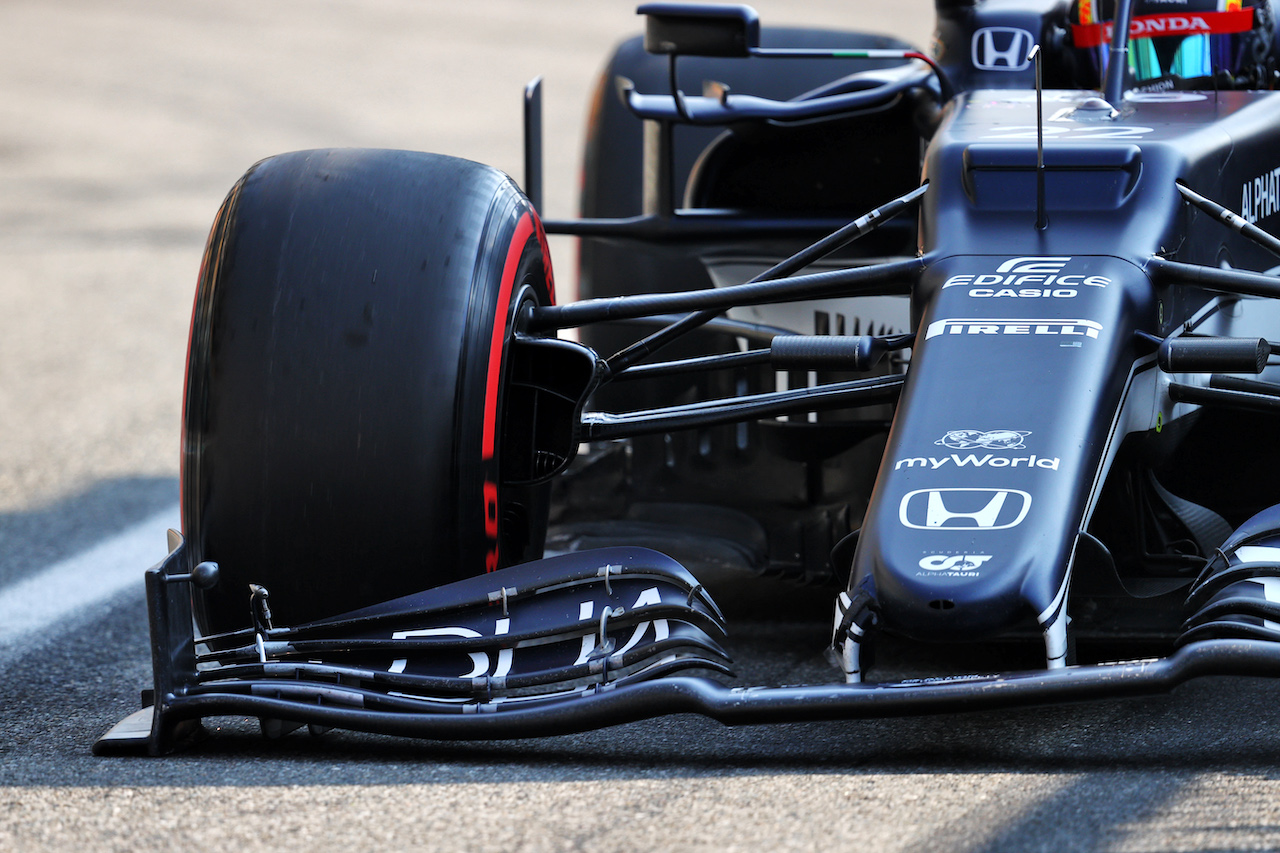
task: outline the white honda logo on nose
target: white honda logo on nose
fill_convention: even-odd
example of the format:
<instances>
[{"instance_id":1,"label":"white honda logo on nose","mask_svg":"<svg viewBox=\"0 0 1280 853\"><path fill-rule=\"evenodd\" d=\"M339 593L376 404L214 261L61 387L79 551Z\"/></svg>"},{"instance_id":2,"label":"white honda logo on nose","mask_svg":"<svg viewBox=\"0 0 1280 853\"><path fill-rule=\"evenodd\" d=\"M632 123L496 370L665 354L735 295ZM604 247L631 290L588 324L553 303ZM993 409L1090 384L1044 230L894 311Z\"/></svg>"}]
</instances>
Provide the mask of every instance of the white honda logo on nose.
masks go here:
<instances>
[{"instance_id":1,"label":"white honda logo on nose","mask_svg":"<svg viewBox=\"0 0 1280 853\"><path fill-rule=\"evenodd\" d=\"M971 45L972 62L975 68L986 71L1022 71L1029 67L1031 61L1028 56L1036 41L1031 33L1023 29L1008 27L984 27L974 33Z\"/></svg>"},{"instance_id":2,"label":"white honda logo on nose","mask_svg":"<svg viewBox=\"0 0 1280 853\"><path fill-rule=\"evenodd\" d=\"M1027 516L1032 500L1030 494L1022 490L975 488L919 489L908 493L901 501L899 514L901 523L908 528L931 530L1000 530L1016 526Z\"/></svg>"}]
</instances>

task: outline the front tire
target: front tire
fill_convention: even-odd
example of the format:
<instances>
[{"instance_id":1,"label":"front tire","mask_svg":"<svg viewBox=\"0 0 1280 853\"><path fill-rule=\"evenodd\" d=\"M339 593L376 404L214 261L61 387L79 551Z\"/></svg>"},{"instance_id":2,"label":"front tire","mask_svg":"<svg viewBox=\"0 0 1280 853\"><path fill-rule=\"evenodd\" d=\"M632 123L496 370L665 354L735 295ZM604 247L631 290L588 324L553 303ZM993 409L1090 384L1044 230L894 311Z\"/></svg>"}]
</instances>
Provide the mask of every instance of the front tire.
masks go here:
<instances>
[{"instance_id":1,"label":"front tire","mask_svg":"<svg viewBox=\"0 0 1280 853\"><path fill-rule=\"evenodd\" d=\"M260 162L235 186L218 215L203 262L193 318L185 398L182 490L184 531L198 559L219 562L222 581L197 604L205 632L232 630L248 624L247 583L266 585L278 623L293 624L333 615L539 556L545 531L545 488L504 485L502 450L506 358L521 309L553 301L552 277L541 226L526 198L504 174L476 163L437 155L375 150L330 150L290 153Z\"/></svg>"}]
</instances>

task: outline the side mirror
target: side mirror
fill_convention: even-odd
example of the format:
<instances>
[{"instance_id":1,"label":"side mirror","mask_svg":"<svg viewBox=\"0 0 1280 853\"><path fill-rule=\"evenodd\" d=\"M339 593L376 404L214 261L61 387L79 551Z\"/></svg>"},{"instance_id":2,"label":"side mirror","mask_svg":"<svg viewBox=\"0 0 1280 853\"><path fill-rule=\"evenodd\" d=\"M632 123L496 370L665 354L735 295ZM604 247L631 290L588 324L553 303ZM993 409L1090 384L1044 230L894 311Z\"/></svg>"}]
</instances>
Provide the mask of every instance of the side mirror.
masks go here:
<instances>
[{"instance_id":1,"label":"side mirror","mask_svg":"<svg viewBox=\"0 0 1280 853\"><path fill-rule=\"evenodd\" d=\"M636 12L647 17L644 44L645 51L657 54L705 56L710 57L748 57L760 44L760 29L758 15L751 7L744 5L716 5L710 4L661 2L642 4Z\"/></svg>"}]
</instances>

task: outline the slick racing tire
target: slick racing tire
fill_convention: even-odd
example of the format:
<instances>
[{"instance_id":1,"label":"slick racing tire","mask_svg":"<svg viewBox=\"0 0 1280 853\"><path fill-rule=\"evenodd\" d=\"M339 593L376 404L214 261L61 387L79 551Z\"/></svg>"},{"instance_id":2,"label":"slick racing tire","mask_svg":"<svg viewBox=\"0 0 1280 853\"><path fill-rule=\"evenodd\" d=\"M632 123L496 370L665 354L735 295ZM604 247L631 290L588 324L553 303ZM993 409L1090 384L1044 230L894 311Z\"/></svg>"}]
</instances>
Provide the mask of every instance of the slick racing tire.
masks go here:
<instances>
[{"instance_id":1,"label":"slick racing tire","mask_svg":"<svg viewBox=\"0 0 1280 853\"><path fill-rule=\"evenodd\" d=\"M234 187L218 213L203 260L191 329L185 396L181 494L184 533L196 559L218 562L221 580L196 603L205 633L239 629L249 624L248 584L266 586L276 624L294 625L344 612L539 556L545 534L546 487L503 485L501 444L506 360L518 316L527 306L553 302L552 276L541 225L528 201L505 174L455 157L382 150L319 150L286 154L257 163Z\"/></svg>"}]
</instances>

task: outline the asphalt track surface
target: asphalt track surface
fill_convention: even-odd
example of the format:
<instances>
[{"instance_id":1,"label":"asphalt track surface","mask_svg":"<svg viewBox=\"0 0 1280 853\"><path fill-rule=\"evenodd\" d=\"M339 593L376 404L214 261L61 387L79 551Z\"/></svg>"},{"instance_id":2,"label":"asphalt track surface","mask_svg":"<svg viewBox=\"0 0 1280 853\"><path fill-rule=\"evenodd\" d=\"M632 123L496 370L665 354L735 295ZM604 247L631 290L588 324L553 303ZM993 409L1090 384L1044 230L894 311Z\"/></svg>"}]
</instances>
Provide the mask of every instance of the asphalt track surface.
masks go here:
<instances>
[{"instance_id":1,"label":"asphalt track surface","mask_svg":"<svg viewBox=\"0 0 1280 853\"><path fill-rule=\"evenodd\" d=\"M333 733L265 742L252 721L222 720L221 736L192 752L162 759L93 758L90 742L136 705L149 674L140 571L160 555L176 502L179 396L192 288L207 227L223 194L250 163L278 151L327 146L401 147L457 154L520 173L519 92L534 74L546 78L549 213L572 214L586 95L608 47L638 26L629 3L490 0L468 3L322 0L192 3L9 0L0 4L0 849L170 850L756 850L1240 850L1280 848L1280 684L1229 678L1188 685L1168 697L1053 709L870 722L731 729L697 718L674 718L573 737L491 744L449 744ZM927 43L932 13L922 1L759 2L765 22L811 23L888 32ZM822 624L748 625L732 649L761 660L748 679L826 679ZM552 247L562 272L573 267L570 244Z\"/></svg>"}]
</instances>

